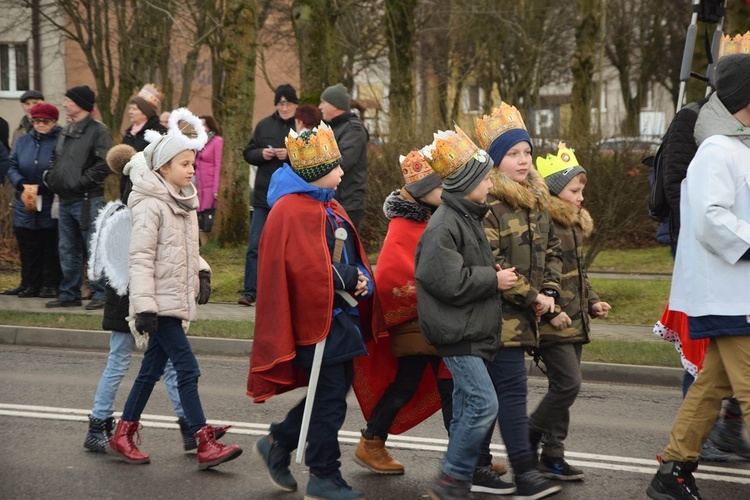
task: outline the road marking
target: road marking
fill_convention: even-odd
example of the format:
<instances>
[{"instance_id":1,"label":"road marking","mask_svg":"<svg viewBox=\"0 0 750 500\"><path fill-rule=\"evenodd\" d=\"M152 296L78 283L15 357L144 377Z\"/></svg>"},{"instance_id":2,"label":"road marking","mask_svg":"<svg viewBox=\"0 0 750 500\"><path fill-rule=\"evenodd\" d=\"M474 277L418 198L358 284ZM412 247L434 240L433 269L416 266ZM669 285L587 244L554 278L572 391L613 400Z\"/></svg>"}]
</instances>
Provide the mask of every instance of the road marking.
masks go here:
<instances>
[{"instance_id":1,"label":"road marking","mask_svg":"<svg viewBox=\"0 0 750 500\"><path fill-rule=\"evenodd\" d=\"M657 461L647 459L566 451L566 457L569 463L576 466L607 470L641 473L651 475L655 473ZM43 406L4 404L0 403L0 416L87 422L91 410ZM700 463L699 473L693 474L700 479L750 485L750 470L732 468ZM412 436L389 435L388 447L420 451L445 452L448 443L447 439L441 439ZM265 435L269 428L269 424L227 421L223 420L207 420L211 425L232 425L229 433L248 435ZM145 427L172 429L179 429L174 416L143 414L140 422ZM361 433L341 430L339 434L339 442L355 444L359 441ZM498 456L507 457L504 446L492 444L491 449ZM120 417L122 412L115 412L114 417Z\"/></svg>"}]
</instances>

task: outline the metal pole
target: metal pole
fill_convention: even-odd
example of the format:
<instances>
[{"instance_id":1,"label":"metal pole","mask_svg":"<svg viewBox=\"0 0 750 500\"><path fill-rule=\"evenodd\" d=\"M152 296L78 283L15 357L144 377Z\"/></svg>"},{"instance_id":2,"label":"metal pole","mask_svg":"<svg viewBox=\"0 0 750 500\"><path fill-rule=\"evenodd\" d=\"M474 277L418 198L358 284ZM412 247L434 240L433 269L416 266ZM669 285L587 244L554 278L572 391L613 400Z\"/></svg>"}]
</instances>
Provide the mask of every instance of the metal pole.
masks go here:
<instances>
[{"instance_id":1,"label":"metal pole","mask_svg":"<svg viewBox=\"0 0 750 500\"><path fill-rule=\"evenodd\" d=\"M676 104L676 113L680 110L683 104L685 92L686 83L690 76L694 51L696 36L697 38L697 26L698 14L697 7L700 3L700 0L693 0L693 12L691 16L691 21L687 31L680 74L680 85L677 103Z\"/></svg>"}]
</instances>

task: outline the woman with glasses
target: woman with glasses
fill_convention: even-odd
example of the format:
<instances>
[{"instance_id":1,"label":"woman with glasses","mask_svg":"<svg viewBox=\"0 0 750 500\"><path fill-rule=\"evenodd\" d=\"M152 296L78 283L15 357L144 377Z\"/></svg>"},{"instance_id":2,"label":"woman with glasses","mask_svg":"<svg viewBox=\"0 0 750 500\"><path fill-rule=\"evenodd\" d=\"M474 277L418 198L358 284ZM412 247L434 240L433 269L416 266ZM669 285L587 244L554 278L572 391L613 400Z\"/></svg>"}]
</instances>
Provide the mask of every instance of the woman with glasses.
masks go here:
<instances>
[{"instance_id":1,"label":"woman with glasses","mask_svg":"<svg viewBox=\"0 0 750 500\"><path fill-rule=\"evenodd\" d=\"M30 111L34 130L19 137L14 146L9 163L8 179L16 190L16 198L13 215L13 227L19 245L22 269L22 290L18 293L19 297L39 297L52 298L56 297L61 275L58 253L58 235L57 220L53 219L51 211L54 194L46 188L42 180L42 175L49 167L58 134L61 129L57 124L59 113L54 105L42 102L33 106Z\"/></svg>"}]
</instances>

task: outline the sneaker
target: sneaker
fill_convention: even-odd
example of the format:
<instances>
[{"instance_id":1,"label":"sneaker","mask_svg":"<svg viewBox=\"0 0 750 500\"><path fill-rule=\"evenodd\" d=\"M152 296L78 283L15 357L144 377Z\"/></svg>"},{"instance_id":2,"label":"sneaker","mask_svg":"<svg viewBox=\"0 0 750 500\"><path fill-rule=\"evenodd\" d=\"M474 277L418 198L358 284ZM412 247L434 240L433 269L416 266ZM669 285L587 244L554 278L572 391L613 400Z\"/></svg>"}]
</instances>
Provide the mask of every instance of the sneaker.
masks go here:
<instances>
[{"instance_id":1,"label":"sneaker","mask_svg":"<svg viewBox=\"0 0 750 500\"><path fill-rule=\"evenodd\" d=\"M352 489L341 476L329 478L321 478L314 475L310 474L304 498L306 500L364 500L365 496L362 492Z\"/></svg>"},{"instance_id":2,"label":"sneaker","mask_svg":"<svg viewBox=\"0 0 750 500\"><path fill-rule=\"evenodd\" d=\"M472 497L469 483L455 479L442 472L439 475L428 488L427 493L429 498L436 500L467 499Z\"/></svg>"},{"instance_id":3,"label":"sneaker","mask_svg":"<svg viewBox=\"0 0 750 500\"><path fill-rule=\"evenodd\" d=\"M549 457L542 454L539 464L539 469L544 477L566 481L580 480L584 479L584 472L581 470L571 466L561 457Z\"/></svg>"},{"instance_id":4,"label":"sneaker","mask_svg":"<svg viewBox=\"0 0 750 500\"><path fill-rule=\"evenodd\" d=\"M655 500L701 500L692 472L697 469L697 462L681 462L673 461L661 463L659 469L650 484L647 490L648 497Z\"/></svg>"},{"instance_id":5,"label":"sneaker","mask_svg":"<svg viewBox=\"0 0 750 500\"><path fill-rule=\"evenodd\" d=\"M45 306L46 308L69 307L74 307L81 306L82 304L81 300L68 300L59 299L55 300L46 302Z\"/></svg>"},{"instance_id":6,"label":"sneaker","mask_svg":"<svg viewBox=\"0 0 750 500\"><path fill-rule=\"evenodd\" d=\"M748 438L742 418L729 418L723 415L714 426L709 436L708 441L714 445L718 450L729 453L733 453L747 459L750 459L750 442Z\"/></svg>"},{"instance_id":7,"label":"sneaker","mask_svg":"<svg viewBox=\"0 0 750 500\"><path fill-rule=\"evenodd\" d=\"M254 296L250 295L243 295L239 298L237 303L241 305L250 306L254 305L256 300Z\"/></svg>"},{"instance_id":8,"label":"sneaker","mask_svg":"<svg viewBox=\"0 0 750 500\"><path fill-rule=\"evenodd\" d=\"M502 463L492 463L491 465L492 471L496 473L497 475L501 476L506 474L508 470L506 465Z\"/></svg>"},{"instance_id":9,"label":"sneaker","mask_svg":"<svg viewBox=\"0 0 750 500\"><path fill-rule=\"evenodd\" d=\"M477 493L482 493L498 495L506 495L516 492L516 487L513 483L504 481L500 477L500 475L494 472L491 466L475 468L472 479L471 491Z\"/></svg>"},{"instance_id":10,"label":"sneaker","mask_svg":"<svg viewBox=\"0 0 750 500\"><path fill-rule=\"evenodd\" d=\"M254 454L265 466L268 471L269 477L274 485L286 491L297 491L297 483L289 469L291 461L290 453L279 446L277 442L271 442L272 436L269 434L257 441L253 450Z\"/></svg>"},{"instance_id":11,"label":"sneaker","mask_svg":"<svg viewBox=\"0 0 750 500\"><path fill-rule=\"evenodd\" d=\"M515 481L517 490L514 498L518 500L535 500L548 497L555 494L563 488L558 485L553 485L549 480L542 476L538 470L531 469L515 476Z\"/></svg>"},{"instance_id":12,"label":"sneaker","mask_svg":"<svg viewBox=\"0 0 750 500\"><path fill-rule=\"evenodd\" d=\"M699 459L700 461L713 462L726 462L729 458L728 454L720 450L714 446L709 438L702 446L701 455L700 453Z\"/></svg>"}]
</instances>

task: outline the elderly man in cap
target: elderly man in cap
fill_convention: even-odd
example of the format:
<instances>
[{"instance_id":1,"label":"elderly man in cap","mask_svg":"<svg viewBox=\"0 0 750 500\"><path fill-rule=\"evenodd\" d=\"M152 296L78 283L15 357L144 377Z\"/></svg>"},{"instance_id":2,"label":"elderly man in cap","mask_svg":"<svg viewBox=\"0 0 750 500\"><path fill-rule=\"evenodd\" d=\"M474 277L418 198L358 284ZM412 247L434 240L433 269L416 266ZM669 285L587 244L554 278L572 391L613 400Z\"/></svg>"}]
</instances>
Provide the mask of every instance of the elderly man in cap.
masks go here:
<instances>
[{"instance_id":1,"label":"elderly man in cap","mask_svg":"<svg viewBox=\"0 0 750 500\"><path fill-rule=\"evenodd\" d=\"M275 90L274 104L276 109L274 113L260 121L256 126L253 134L243 153L246 162L258 168L252 193L251 204L253 208L246 255L244 286L238 303L249 307L255 303L257 292L258 247L262 230L271 209L266 199L272 174L281 167L288 158L288 154L284 141L290 130L295 130L295 114L299 101L294 87L288 84L281 84Z\"/></svg>"},{"instance_id":2,"label":"elderly man in cap","mask_svg":"<svg viewBox=\"0 0 750 500\"><path fill-rule=\"evenodd\" d=\"M36 90L29 90L21 94L20 101L24 114L17 128L13 131L10 143L11 148L19 137L33 130L33 124L31 118L30 111L33 106L44 101L44 95L40 92Z\"/></svg>"},{"instance_id":3,"label":"elderly man in cap","mask_svg":"<svg viewBox=\"0 0 750 500\"><path fill-rule=\"evenodd\" d=\"M370 136L359 118L351 112L350 105L351 98L343 84L339 83L325 89L321 95L321 100L319 107L324 119L332 128L342 156L341 165L345 174L337 191L336 198L346 210L355 227L359 231L365 207L365 189L367 178L367 144Z\"/></svg>"},{"instance_id":4,"label":"elderly man in cap","mask_svg":"<svg viewBox=\"0 0 750 500\"><path fill-rule=\"evenodd\" d=\"M88 252L90 239L94 231L94 222L99 211L104 204L104 182L110 171L106 163L106 155L112 144L112 137L108 128L91 115L95 104L95 92L86 85L68 88L62 106L66 112L68 123L58 136L51 167L44 178L44 182L59 198L59 247L60 262L63 278L59 288L59 297L45 305L49 308L81 306L81 292L83 251ZM105 287L99 280L88 283L92 293L92 299L86 306L87 310L100 309L105 306Z\"/></svg>"}]
</instances>

